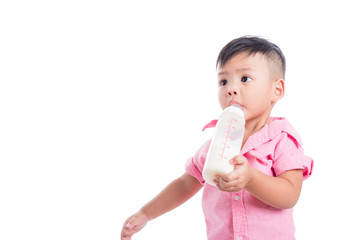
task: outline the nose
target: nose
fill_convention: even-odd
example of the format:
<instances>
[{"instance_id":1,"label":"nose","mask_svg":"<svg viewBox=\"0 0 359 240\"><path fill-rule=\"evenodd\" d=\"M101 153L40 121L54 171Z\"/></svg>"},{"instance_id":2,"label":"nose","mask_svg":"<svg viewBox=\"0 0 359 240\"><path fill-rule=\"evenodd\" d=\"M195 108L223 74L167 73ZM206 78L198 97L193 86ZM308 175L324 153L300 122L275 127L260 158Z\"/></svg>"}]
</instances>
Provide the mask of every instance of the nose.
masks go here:
<instances>
[{"instance_id":1,"label":"nose","mask_svg":"<svg viewBox=\"0 0 359 240\"><path fill-rule=\"evenodd\" d=\"M228 86L227 93L228 96L233 96L234 94L234 96L239 94L239 89L237 87L233 86Z\"/></svg>"}]
</instances>

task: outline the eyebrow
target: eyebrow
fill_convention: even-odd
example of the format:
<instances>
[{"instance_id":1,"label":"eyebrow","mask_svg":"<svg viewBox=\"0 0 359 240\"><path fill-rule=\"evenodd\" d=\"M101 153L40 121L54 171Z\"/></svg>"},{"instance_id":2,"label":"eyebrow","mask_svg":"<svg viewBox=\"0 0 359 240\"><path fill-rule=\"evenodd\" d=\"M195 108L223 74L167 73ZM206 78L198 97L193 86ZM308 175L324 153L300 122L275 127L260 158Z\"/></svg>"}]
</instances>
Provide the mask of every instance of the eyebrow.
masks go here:
<instances>
[{"instance_id":1,"label":"eyebrow","mask_svg":"<svg viewBox=\"0 0 359 240\"><path fill-rule=\"evenodd\" d=\"M236 69L236 72L253 71L255 71L255 70L249 67L241 67L243 68ZM221 71L218 73L218 76L223 75L225 75L229 73L226 71Z\"/></svg>"}]
</instances>

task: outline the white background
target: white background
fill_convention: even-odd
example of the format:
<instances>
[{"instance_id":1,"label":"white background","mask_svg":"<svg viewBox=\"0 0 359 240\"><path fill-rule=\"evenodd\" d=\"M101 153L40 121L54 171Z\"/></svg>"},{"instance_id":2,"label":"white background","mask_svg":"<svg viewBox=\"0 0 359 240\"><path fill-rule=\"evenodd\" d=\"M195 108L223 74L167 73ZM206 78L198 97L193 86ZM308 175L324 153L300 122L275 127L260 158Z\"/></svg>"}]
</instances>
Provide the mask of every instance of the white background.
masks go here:
<instances>
[{"instance_id":1,"label":"white background","mask_svg":"<svg viewBox=\"0 0 359 240\"><path fill-rule=\"evenodd\" d=\"M273 116L283 116L289 119L301 135L306 153L316 161L313 176L305 181L300 201L295 208L296 235L298 240L323 239L358 239L357 222L359 195L357 191L359 159L356 135L358 135L358 60L359 48L357 4L353 1L197 1L14 1L0 2L0 239L119 239L123 222L175 178L183 173L185 163L212 133L201 133L202 126L218 116L221 110L217 101L217 91L215 62L219 51L229 40L246 34L265 37L280 46L287 58L286 96L274 109ZM206 239L200 193L179 208L151 222L133 239Z\"/></svg>"}]
</instances>

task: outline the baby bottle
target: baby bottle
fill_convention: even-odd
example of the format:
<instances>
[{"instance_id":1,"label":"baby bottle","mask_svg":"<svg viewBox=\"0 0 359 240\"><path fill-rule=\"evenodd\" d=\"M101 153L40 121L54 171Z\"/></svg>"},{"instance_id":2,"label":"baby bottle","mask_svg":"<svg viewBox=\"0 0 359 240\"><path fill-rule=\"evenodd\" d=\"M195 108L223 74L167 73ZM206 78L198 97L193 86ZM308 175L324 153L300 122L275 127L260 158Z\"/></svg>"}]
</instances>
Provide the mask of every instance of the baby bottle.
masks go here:
<instances>
[{"instance_id":1,"label":"baby bottle","mask_svg":"<svg viewBox=\"0 0 359 240\"><path fill-rule=\"evenodd\" d=\"M209 184L215 186L215 183L213 182L215 175L221 175L226 174L234 170L234 166L228 161L240 153L243 138L244 134L244 129L245 121L243 111L239 105L231 105L222 112L216 125L214 136L212 138L207 156L202 174L205 181Z\"/></svg>"}]
</instances>

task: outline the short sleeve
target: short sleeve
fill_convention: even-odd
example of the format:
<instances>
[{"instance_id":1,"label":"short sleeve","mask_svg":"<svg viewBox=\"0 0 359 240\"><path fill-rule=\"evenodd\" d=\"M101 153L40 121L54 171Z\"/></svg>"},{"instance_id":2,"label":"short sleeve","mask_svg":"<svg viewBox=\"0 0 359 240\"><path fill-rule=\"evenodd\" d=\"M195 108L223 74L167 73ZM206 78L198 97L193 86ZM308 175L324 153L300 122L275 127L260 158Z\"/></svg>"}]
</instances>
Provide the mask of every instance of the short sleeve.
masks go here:
<instances>
[{"instance_id":1,"label":"short sleeve","mask_svg":"<svg viewBox=\"0 0 359 240\"><path fill-rule=\"evenodd\" d=\"M273 158L273 169L276 176L277 176L289 170L299 169L303 169L303 178L306 179L311 175L313 167L313 160L310 158L304 155L304 151L301 145L301 142L296 135L292 135L285 132L282 132L278 137L278 143L274 151Z\"/></svg>"},{"instance_id":2,"label":"short sleeve","mask_svg":"<svg viewBox=\"0 0 359 240\"><path fill-rule=\"evenodd\" d=\"M205 182L203 178L202 173L207 155L208 150L210 145L210 140L208 140L208 141L204 143L194 156L188 159L185 166L185 169L188 174L194 177L202 184L206 183Z\"/></svg>"}]
</instances>

